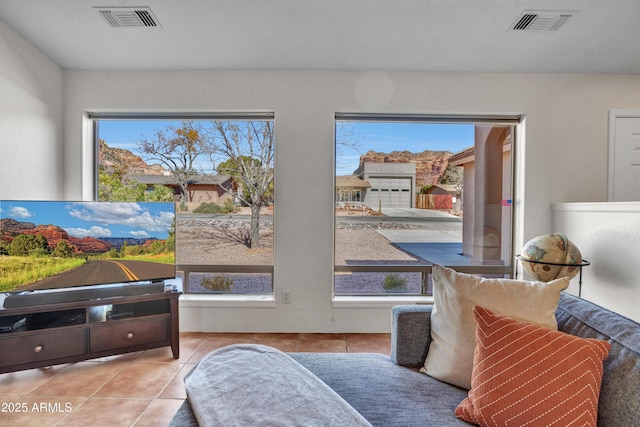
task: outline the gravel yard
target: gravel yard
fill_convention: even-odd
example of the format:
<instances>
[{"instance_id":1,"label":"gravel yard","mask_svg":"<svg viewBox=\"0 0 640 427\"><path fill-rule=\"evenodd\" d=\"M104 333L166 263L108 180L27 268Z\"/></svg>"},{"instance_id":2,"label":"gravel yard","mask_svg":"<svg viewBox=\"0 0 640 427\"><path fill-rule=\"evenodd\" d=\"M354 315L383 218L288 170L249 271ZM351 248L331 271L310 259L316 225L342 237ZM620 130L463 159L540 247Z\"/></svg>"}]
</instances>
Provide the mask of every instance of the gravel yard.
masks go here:
<instances>
[{"instance_id":1,"label":"gravel yard","mask_svg":"<svg viewBox=\"0 0 640 427\"><path fill-rule=\"evenodd\" d=\"M176 251L178 264L235 264L241 259L243 264L256 265L269 265L273 263L273 224L269 217L261 221L261 247L257 249L250 249L242 242L248 230L248 219L210 218L191 217L187 215L177 216ZM382 221L360 222L338 222L335 233L336 250L335 257L335 265L390 264L411 264L425 262L420 259L403 252L375 230L381 228L415 228L415 225L386 223ZM271 293L270 275L260 274L238 274L228 275L216 273L201 274L192 272L189 277L190 292L211 292L203 286L203 279L219 276L233 278L233 293ZM336 293L383 293L382 284L388 274L382 273L341 273L336 275ZM406 280L406 286L410 292L420 292L420 273L403 273L399 276Z\"/></svg>"}]
</instances>

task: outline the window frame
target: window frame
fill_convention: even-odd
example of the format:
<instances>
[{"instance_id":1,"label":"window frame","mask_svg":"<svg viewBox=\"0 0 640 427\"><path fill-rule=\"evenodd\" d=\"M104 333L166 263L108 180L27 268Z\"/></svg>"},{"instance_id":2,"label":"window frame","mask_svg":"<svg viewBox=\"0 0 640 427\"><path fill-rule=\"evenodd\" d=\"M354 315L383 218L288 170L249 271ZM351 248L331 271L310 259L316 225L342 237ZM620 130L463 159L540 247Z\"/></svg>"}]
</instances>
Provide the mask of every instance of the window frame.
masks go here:
<instances>
[{"instance_id":1,"label":"window frame","mask_svg":"<svg viewBox=\"0 0 640 427\"><path fill-rule=\"evenodd\" d=\"M200 297L204 296L224 300L249 299L259 301L266 298L271 300L275 299L274 278L274 261L269 265L249 264L176 264L176 271L178 275L182 274L182 293ZM204 121L272 121L275 130L275 112L270 110L263 111L231 112L130 112L96 111L84 113L87 121L88 119L91 132L92 155L93 153L91 176L93 180L91 200L98 200L98 181L99 153L98 144L100 120L181 121L197 120ZM262 293L226 293L222 294L189 292L189 277L191 273L218 273L222 274L229 273L268 274L270 278L270 292L266 294ZM274 176L275 172L275 155L274 157ZM274 201L275 199L276 191L274 186Z\"/></svg>"},{"instance_id":2,"label":"window frame","mask_svg":"<svg viewBox=\"0 0 640 427\"><path fill-rule=\"evenodd\" d=\"M516 191L518 176L517 162L518 148L521 144L524 114L426 114L404 113L376 113L336 112L334 118L334 189L335 185L337 153L337 128L339 123L367 122L374 123L406 123L461 124L511 126L511 146L510 165L511 169L509 187L512 200L510 212L510 238L509 247L510 253L509 262L505 265L490 265L446 266L460 272L469 274L514 277L517 266L514 260L516 235L516 214L513 200L517 199ZM432 297L432 293L428 293L428 281L432 269L431 264L417 265L400 265L391 263L383 265L336 265L334 256L332 289L334 301L341 301L353 299L359 299L428 298ZM337 273L353 273L356 272L405 273L421 273L420 286L421 290L419 294L394 294L390 293L362 294L356 294L336 293L335 279ZM335 236L337 219L334 208L334 254L336 250L336 240ZM376 191L379 189L370 188L369 191Z\"/></svg>"}]
</instances>

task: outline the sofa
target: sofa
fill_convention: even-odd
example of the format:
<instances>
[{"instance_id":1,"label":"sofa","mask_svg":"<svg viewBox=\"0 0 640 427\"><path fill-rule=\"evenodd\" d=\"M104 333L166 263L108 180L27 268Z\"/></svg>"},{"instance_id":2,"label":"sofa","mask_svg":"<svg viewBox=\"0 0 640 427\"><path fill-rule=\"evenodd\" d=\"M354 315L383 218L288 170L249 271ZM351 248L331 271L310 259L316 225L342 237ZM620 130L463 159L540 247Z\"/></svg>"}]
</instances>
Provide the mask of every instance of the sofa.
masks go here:
<instances>
[{"instance_id":1,"label":"sofa","mask_svg":"<svg viewBox=\"0 0 640 427\"><path fill-rule=\"evenodd\" d=\"M288 355L327 385L374 426L454 426L470 425L454 416L455 408L468 396L468 391L437 380L418 371L424 364L431 339L430 329L433 306L429 305L396 306L392 310L392 345L390 357L379 354L318 353L292 353ZM573 295L562 293L555 313L559 331L577 336L607 341L612 346L604 362L597 417L599 426L640 426L640 324ZM171 421L170 427L198 425L187 399Z\"/></svg>"}]
</instances>

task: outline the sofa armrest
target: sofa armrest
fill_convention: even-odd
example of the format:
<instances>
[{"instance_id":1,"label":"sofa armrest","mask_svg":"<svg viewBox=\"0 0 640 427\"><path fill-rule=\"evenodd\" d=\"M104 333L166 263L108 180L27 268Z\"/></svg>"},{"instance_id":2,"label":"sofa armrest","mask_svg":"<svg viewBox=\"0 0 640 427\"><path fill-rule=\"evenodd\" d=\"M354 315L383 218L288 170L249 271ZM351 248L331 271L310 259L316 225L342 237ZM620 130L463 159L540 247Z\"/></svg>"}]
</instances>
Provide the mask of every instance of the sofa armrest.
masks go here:
<instances>
[{"instance_id":1,"label":"sofa armrest","mask_svg":"<svg viewBox=\"0 0 640 427\"><path fill-rule=\"evenodd\" d=\"M430 317L433 305L405 305L392 308L391 354L391 359L395 364L411 368L419 368L423 366L431 339L430 332Z\"/></svg>"}]
</instances>

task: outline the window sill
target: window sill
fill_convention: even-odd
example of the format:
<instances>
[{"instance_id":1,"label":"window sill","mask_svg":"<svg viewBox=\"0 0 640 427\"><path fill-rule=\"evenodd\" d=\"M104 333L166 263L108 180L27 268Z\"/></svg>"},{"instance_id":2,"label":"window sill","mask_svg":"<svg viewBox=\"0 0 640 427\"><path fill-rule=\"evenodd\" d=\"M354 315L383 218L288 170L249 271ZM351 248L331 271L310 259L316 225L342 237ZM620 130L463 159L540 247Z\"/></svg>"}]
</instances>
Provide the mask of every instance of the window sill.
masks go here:
<instances>
[{"instance_id":1,"label":"window sill","mask_svg":"<svg viewBox=\"0 0 640 427\"><path fill-rule=\"evenodd\" d=\"M219 307L230 308L276 308L276 303L274 295L221 295L199 294L182 294L179 300L180 308L214 308Z\"/></svg>"},{"instance_id":2,"label":"window sill","mask_svg":"<svg viewBox=\"0 0 640 427\"><path fill-rule=\"evenodd\" d=\"M433 304L433 297L429 296L417 296L412 296L339 296L335 296L332 301L333 308L390 308L399 305L426 304Z\"/></svg>"}]
</instances>

